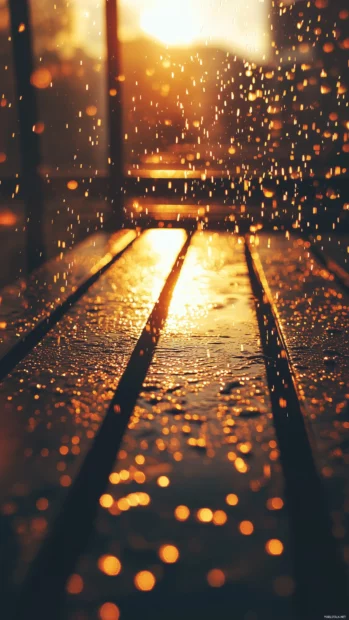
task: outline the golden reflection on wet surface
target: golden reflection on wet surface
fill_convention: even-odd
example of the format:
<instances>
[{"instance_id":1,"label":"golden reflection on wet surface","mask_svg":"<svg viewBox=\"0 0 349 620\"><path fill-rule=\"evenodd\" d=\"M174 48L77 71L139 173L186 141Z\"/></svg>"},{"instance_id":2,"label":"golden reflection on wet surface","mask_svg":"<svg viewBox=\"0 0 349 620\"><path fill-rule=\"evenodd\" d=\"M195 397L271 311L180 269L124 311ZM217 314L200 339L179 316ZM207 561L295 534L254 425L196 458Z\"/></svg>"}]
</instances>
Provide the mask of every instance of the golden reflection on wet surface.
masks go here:
<instances>
[{"instance_id":1,"label":"golden reflection on wet surface","mask_svg":"<svg viewBox=\"0 0 349 620\"><path fill-rule=\"evenodd\" d=\"M16 581L22 577L38 545L55 517L103 419L110 401L142 329L158 297L186 236L183 230L148 230L100 278L49 333L1 385L0 394L0 428L7 432L1 436L8 449L1 451L1 514L8 531L8 552L11 557L9 578ZM101 505L111 506L109 497L107 493L101 500Z\"/></svg>"},{"instance_id":2,"label":"golden reflection on wet surface","mask_svg":"<svg viewBox=\"0 0 349 620\"><path fill-rule=\"evenodd\" d=\"M65 617L74 620L80 617L95 618L106 603L116 605L122 618L151 617L157 620L198 617L210 619L215 612L223 620L231 617L232 609L239 619L257 613L270 618L292 618L290 596L293 591L289 553L288 527L283 508L283 479L280 468L258 331L244 255L243 241L232 235L196 233L193 238L174 293L165 327L109 480L107 503L103 500L89 547L81 557L76 569L85 585L79 596L67 594ZM112 581L100 567L108 556L116 557L123 568ZM289 590L282 589L283 580L288 580Z\"/></svg>"},{"instance_id":3,"label":"golden reflection on wet surface","mask_svg":"<svg viewBox=\"0 0 349 620\"><path fill-rule=\"evenodd\" d=\"M93 536L66 585L65 620L118 617L132 620L140 615L158 620L176 620L180 614L185 620L197 615L206 620L215 613L223 620L230 618L232 599L236 616L292 620L291 600L295 589L290 560L290 543L279 450L274 430L264 364L242 237L221 233L197 232L193 236L170 303L168 317L106 488L99 498L99 511ZM7 449L1 452L1 519L7 528L14 580L21 579L42 538L46 535L99 428L122 373L187 235L182 230L160 229L144 232L2 384L0 393L2 441ZM333 533L346 550L345 510L338 489L345 489L343 430L348 429L345 398L347 298L327 271L311 258L307 242L260 235L256 245L290 349L292 361L318 444L318 463L325 481L333 517Z\"/></svg>"},{"instance_id":4,"label":"golden reflection on wet surface","mask_svg":"<svg viewBox=\"0 0 349 620\"><path fill-rule=\"evenodd\" d=\"M134 231L124 230L110 236L105 233L98 233L81 243L74 249L60 254L46 263L26 280L23 278L16 281L1 291L0 317L0 325L4 326L0 333L0 356L5 355L16 343L33 329L40 321L44 319L73 293L81 283L107 264L113 256L123 250L136 235Z\"/></svg>"},{"instance_id":5,"label":"golden reflection on wet surface","mask_svg":"<svg viewBox=\"0 0 349 620\"><path fill-rule=\"evenodd\" d=\"M220 310L219 317L220 325L222 322L222 314L229 314L229 320L234 325L245 320L246 316L251 316L251 305L240 296L235 299L233 295L236 282L223 281L231 275L232 249L227 243L218 244L219 233L208 233L204 235L205 243L199 242L203 237L198 234L190 246L183 271L173 294L170 306L167 324L167 330L182 333L201 330L203 325L208 319L212 320L212 310ZM226 306L227 296L231 302L227 312L223 312ZM243 240L238 238L236 242L241 251ZM213 323L210 327L212 331L216 319L213 313Z\"/></svg>"},{"instance_id":6,"label":"golden reflection on wet surface","mask_svg":"<svg viewBox=\"0 0 349 620\"><path fill-rule=\"evenodd\" d=\"M199 256L190 247L186 260L186 268L182 273L175 289L170 303L169 312L169 317L167 323L167 327L173 330L182 332L187 330L208 312L210 301L209 292L204 282L205 265L200 260Z\"/></svg>"}]
</instances>

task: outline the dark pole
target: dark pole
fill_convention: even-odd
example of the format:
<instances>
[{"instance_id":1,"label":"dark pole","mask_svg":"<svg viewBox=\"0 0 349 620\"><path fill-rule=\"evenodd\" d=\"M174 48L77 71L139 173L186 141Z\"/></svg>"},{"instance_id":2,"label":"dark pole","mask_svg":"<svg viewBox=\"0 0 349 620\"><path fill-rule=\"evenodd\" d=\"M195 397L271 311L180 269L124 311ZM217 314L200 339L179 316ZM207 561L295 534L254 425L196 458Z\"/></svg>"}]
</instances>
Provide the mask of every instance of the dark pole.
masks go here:
<instances>
[{"instance_id":1,"label":"dark pole","mask_svg":"<svg viewBox=\"0 0 349 620\"><path fill-rule=\"evenodd\" d=\"M118 15L117 0L106 0L106 22L107 44L107 89L109 120L109 132L108 136L109 156L109 194L112 206L112 223L113 227L118 228L122 226L123 216L123 202L122 198L123 172L123 138L122 115L122 96L121 87L122 83L119 79L121 72L120 45L118 39Z\"/></svg>"},{"instance_id":2,"label":"dark pole","mask_svg":"<svg viewBox=\"0 0 349 620\"><path fill-rule=\"evenodd\" d=\"M17 93L17 103L19 127L21 167L21 188L25 203L27 242L27 267L29 271L40 265L45 258L43 236L43 207L42 184L39 172L40 159L39 136L35 133L34 128L38 121L37 105L35 89L31 82L31 77L34 67L33 62L30 20L28 0L9 0L9 4L13 50L14 67Z\"/></svg>"}]
</instances>

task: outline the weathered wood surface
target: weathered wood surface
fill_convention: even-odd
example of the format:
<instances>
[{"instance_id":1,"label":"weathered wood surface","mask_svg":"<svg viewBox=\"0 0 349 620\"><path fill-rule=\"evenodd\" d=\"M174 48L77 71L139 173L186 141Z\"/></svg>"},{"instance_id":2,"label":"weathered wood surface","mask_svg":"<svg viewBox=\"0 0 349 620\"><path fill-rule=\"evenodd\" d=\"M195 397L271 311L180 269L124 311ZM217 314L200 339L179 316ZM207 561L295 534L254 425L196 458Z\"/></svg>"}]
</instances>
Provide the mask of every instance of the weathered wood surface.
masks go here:
<instances>
[{"instance_id":1,"label":"weathered wood surface","mask_svg":"<svg viewBox=\"0 0 349 620\"><path fill-rule=\"evenodd\" d=\"M2 512L11 524L13 550L9 549L12 558L14 582L20 581L40 542L46 535L80 466L97 432L118 382L150 311L158 296L184 239L183 231L155 231L146 232L86 293L83 297L27 356L1 385L0 408L1 440L1 487ZM167 251L164 258L163 253L165 246Z\"/></svg>"},{"instance_id":2,"label":"weathered wood surface","mask_svg":"<svg viewBox=\"0 0 349 620\"><path fill-rule=\"evenodd\" d=\"M331 514L333 534L341 548L343 556L348 564L348 479L346 473L348 460L349 422L348 391L349 373L349 297L336 280L334 274L323 267L312 254L309 241L299 238L286 238L282 235L261 235L254 248L262 267L285 340L301 401L319 472L322 477Z\"/></svg>"},{"instance_id":3,"label":"weathered wood surface","mask_svg":"<svg viewBox=\"0 0 349 620\"><path fill-rule=\"evenodd\" d=\"M41 327L41 331L45 333L45 322L50 322L50 318L63 306L73 302L73 296L78 297L80 287L82 293L93 282L94 278L114 260L136 236L134 231L127 230L111 235L104 233L97 233L80 244L74 249L53 259L37 270L27 279L21 279L3 289L0 298L0 369L2 378L16 360L16 349L19 357L26 353L26 341L32 337L34 331Z\"/></svg>"},{"instance_id":4,"label":"weathered wood surface","mask_svg":"<svg viewBox=\"0 0 349 620\"><path fill-rule=\"evenodd\" d=\"M332 570L341 599L345 563L335 554L338 546L347 563L346 485L345 466L347 418L348 346L348 298L333 276L310 252L310 242L278 234L248 238L247 263L243 238L225 233L196 233L188 245L184 230L147 230L124 251L136 234L128 230L111 239L105 234L96 234L58 262L54 260L23 286L8 288L0 311L10 330L0 349L7 354L15 344L53 314L56 318L36 341L31 342L1 385L1 525L4 533L2 545L9 607L16 591L36 618L95 618L104 603L113 603L130 619L144 609L155 618L171 617L210 617L216 608L222 618L232 598L238 618L257 613L276 619L296 617L310 617L311 606L300 612L307 595L313 593L318 577L326 584ZM325 533L319 548L336 555L333 567L316 566L312 553L312 522ZM149 594L138 591L133 578L142 570L151 571L157 583ZM75 577L68 583L65 603L50 584L59 569L62 588L75 565ZM123 567L119 576L107 576L103 556L117 557ZM180 556L172 566L160 557L165 544L177 546ZM178 506L187 506L189 517L182 521L175 511ZM331 599L330 585L321 593L323 601ZM91 539L86 543L101 498ZM289 401L287 383L296 385ZM39 599L35 593L39 586L47 593ZM305 520L296 516L303 507Z\"/></svg>"}]
</instances>

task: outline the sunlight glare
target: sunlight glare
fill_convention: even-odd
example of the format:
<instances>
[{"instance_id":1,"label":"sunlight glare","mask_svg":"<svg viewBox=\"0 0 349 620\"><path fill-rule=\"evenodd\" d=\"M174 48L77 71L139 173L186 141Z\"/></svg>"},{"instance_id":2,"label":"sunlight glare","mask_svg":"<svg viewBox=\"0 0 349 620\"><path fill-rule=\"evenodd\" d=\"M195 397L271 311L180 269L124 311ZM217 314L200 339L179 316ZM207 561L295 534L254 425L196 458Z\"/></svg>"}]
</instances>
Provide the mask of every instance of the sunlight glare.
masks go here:
<instances>
[{"instance_id":1,"label":"sunlight glare","mask_svg":"<svg viewBox=\"0 0 349 620\"><path fill-rule=\"evenodd\" d=\"M167 260L172 260L173 255L178 253L186 238L186 232L182 229L149 229L143 233L143 234L154 256L161 257L164 264Z\"/></svg>"},{"instance_id":2,"label":"sunlight glare","mask_svg":"<svg viewBox=\"0 0 349 620\"><path fill-rule=\"evenodd\" d=\"M143 32L163 43L171 46L192 44L198 34L197 24L190 4L185 0L178 0L175 2L163 0L158 0L144 9L140 17L140 25Z\"/></svg>"},{"instance_id":3,"label":"sunlight glare","mask_svg":"<svg viewBox=\"0 0 349 620\"><path fill-rule=\"evenodd\" d=\"M261 62L267 61L271 51L270 23L269 18L271 0L246 0L242 3L229 0L221 0L216 3L210 0L120 0L120 12L119 37L122 42L136 40L145 35L167 46L179 46L208 45L224 49L232 53L242 54L244 58ZM71 40L73 46L82 48L95 57L102 58L105 53L104 39L105 35L104 15L101 3L97 0L75 0L72 4L74 15L74 24Z\"/></svg>"},{"instance_id":4,"label":"sunlight glare","mask_svg":"<svg viewBox=\"0 0 349 620\"><path fill-rule=\"evenodd\" d=\"M194 328L197 323L199 317L207 315L210 302L210 291L207 289L205 275L205 264L202 254L200 254L194 244L190 247L183 267L172 297L169 309L167 324L167 329L174 332L187 332ZM207 252L209 252L210 248L208 243Z\"/></svg>"}]
</instances>

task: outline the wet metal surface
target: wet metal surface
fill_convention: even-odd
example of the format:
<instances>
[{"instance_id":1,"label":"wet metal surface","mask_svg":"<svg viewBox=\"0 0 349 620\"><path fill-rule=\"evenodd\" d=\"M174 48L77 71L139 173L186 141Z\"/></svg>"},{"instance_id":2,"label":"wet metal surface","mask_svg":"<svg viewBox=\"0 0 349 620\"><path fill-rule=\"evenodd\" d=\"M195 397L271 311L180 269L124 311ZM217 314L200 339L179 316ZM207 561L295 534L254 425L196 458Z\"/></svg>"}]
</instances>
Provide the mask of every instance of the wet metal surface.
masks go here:
<instances>
[{"instance_id":1,"label":"wet metal surface","mask_svg":"<svg viewBox=\"0 0 349 620\"><path fill-rule=\"evenodd\" d=\"M348 479L346 470L348 455L348 437L349 420L348 397L349 361L348 352L348 324L349 298L336 283L333 275L318 263L310 251L310 242L292 237L287 239L282 235L261 235L258 239L256 248L263 267L291 358L292 367L306 412L306 421L313 447L313 452L326 489L332 521L332 531L341 548L344 559L348 566Z\"/></svg>"},{"instance_id":2,"label":"wet metal surface","mask_svg":"<svg viewBox=\"0 0 349 620\"><path fill-rule=\"evenodd\" d=\"M2 384L0 397L1 455L0 465L1 525L7 533L3 555L8 566L7 577L10 582L21 580L40 542L49 530L58 511L102 421L115 389L145 322L162 288L185 238L185 232L178 230L149 230L128 249L110 269L106 271L84 296Z\"/></svg>"},{"instance_id":3,"label":"wet metal surface","mask_svg":"<svg viewBox=\"0 0 349 620\"><path fill-rule=\"evenodd\" d=\"M283 480L273 425L265 371L242 241L235 237L222 234L197 233L193 238L174 293L164 331L109 479L109 486L100 498L100 508L91 542L68 582L66 605L61 617L70 620L100 618L131 620L139 615L155 619L208 618L214 613L223 620L230 618L292 618L291 601L295 586L290 565L288 528L283 495Z\"/></svg>"}]
</instances>

